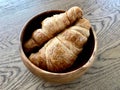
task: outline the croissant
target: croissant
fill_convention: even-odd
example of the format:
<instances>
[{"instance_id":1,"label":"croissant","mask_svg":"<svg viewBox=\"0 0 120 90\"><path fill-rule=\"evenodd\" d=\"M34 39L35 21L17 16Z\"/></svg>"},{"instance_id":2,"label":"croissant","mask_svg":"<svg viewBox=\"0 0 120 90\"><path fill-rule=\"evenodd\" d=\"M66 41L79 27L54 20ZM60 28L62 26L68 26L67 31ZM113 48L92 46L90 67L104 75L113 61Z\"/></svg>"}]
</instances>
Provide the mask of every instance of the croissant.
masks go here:
<instances>
[{"instance_id":1,"label":"croissant","mask_svg":"<svg viewBox=\"0 0 120 90\"><path fill-rule=\"evenodd\" d=\"M33 33L31 38L24 44L25 50L27 52L28 52L34 48L35 47L39 47L41 46L46 42L52 38L57 34L61 32L67 27L73 24L77 19L82 18L83 12L82 14L82 10L78 7L76 6L69 9L69 10L64 13L58 14L59 15L54 15L51 17L49 17L43 20L42 23L42 28L40 29L35 30L34 33Z\"/></svg>"},{"instance_id":2,"label":"croissant","mask_svg":"<svg viewBox=\"0 0 120 90\"><path fill-rule=\"evenodd\" d=\"M50 39L47 37L48 36L44 34L42 30L43 29L38 29L34 31L32 35L32 39L31 37L24 45L25 51L28 52L32 51L35 47L39 47L43 45L43 43L48 41Z\"/></svg>"},{"instance_id":3,"label":"croissant","mask_svg":"<svg viewBox=\"0 0 120 90\"><path fill-rule=\"evenodd\" d=\"M50 40L36 53L32 53L29 57L30 61L37 66L43 69L54 72L61 72L65 70L71 66L75 61L78 55L83 49L84 44L86 43L88 38L90 34L89 35L90 24L86 19L81 19L79 20L78 21L74 26L72 26L69 28L65 30ZM83 24L85 25L83 25L82 21L85 22L87 22ZM87 25L88 23L89 25Z\"/></svg>"},{"instance_id":4,"label":"croissant","mask_svg":"<svg viewBox=\"0 0 120 90\"><path fill-rule=\"evenodd\" d=\"M77 21L75 25L78 26L80 26L89 30L91 26L91 25L89 21L90 20L85 19L87 18L83 18L81 19L80 19Z\"/></svg>"}]
</instances>

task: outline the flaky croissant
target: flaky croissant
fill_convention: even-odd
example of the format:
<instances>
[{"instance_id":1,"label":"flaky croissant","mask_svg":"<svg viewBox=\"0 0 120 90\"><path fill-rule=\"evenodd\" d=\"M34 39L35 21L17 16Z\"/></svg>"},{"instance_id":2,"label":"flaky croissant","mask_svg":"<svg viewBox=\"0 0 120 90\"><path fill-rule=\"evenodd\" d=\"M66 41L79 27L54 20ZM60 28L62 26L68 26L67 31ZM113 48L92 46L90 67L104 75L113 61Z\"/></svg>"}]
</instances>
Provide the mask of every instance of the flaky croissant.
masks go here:
<instances>
[{"instance_id":1,"label":"flaky croissant","mask_svg":"<svg viewBox=\"0 0 120 90\"><path fill-rule=\"evenodd\" d=\"M54 15L51 17L49 17L42 21L42 28L40 29L38 29L35 31L34 32L32 35L32 36L24 45L26 53L27 52L28 52L33 49L33 48L38 46L39 47L49 40L57 34L61 32L67 27L71 25L78 19L82 18L83 12L82 14L82 10L78 7L76 6L69 9L69 10L64 13L58 14L59 15Z\"/></svg>"},{"instance_id":2,"label":"flaky croissant","mask_svg":"<svg viewBox=\"0 0 120 90\"><path fill-rule=\"evenodd\" d=\"M89 21L88 21L84 18L79 20L78 20L74 26L72 26L69 28L65 30L56 36L52 39L47 42L37 53L32 53L29 57L30 61L37 66L43 69L54 72L60 72L65 70L71 66L75 61L78 55L82 50L85 43L86 43L90 33L89 32L90 26L91 28ZM83 23L84 22L86 23Z\"/></svg>"}]
</instances>

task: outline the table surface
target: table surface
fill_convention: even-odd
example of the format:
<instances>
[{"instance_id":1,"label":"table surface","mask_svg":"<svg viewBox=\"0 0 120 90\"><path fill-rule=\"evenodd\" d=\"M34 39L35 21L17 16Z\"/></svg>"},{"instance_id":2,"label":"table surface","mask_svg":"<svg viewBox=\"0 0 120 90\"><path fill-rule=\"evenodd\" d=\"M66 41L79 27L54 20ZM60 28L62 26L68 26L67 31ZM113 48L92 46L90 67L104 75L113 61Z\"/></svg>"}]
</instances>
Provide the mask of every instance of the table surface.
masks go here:
<instances>
[{"instance_id":1,"label":"table surface","mask_svg":"<svg viewBox=\"0 0 120 90\"><path fill-rule=\"evenodd\" d=\"M0 90L120 90L120 0L0 0ZM56 9L61 9L66 10L73 6L78 6L82 8L84 12L84 17L85 17L90 20L92 26L96 32L97 33L98 43L98 49L95 61L91 68L81 77L74 81L67 84L55 84L44 81L42 78L39 78L34 75L26 68L21 60L19 52L19 48L20 40L19 42L20 33L25 23L33 17L33 16L38 14L47 10Z\"/></svg>"}]
</instances>

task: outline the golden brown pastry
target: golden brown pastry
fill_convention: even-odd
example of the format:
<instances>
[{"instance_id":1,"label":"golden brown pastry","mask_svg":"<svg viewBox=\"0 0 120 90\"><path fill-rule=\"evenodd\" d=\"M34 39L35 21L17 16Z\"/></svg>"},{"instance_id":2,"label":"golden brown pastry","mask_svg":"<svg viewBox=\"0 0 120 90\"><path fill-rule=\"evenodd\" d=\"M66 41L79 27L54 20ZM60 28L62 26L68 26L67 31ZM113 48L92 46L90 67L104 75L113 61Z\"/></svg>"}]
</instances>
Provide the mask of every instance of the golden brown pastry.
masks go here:
<instances>
[{"instance_id":1,"label":"golden brown pastry","mask_svg":"<svg viewBox=\"0 0 120 90\"><path fill-rule=\"evenodd\" d=\"M38 66L39 67L46 70L55 72L59 72L65 69L66 68L67 68L73 64L73 63L70 62L74 62L74 58L78 57L72 53L74 52L72 52L67 48L65 46L59 39L55 38L51 39L53 40L47 41L49 42L45 44L45 46L40 49L39 52L31 54L29 58L31 62Z\"/></svg>"},{"instance_id":2,"label":"golden brown pastry","mask_svg":"<svg viewBox=\"0 0 120 90\"><path fill-rule=\"evenodd\" d=\"M32 50L36 47L41 47L38 52L30 54L29 59L32 63L41 68L49 71L56 72L61 72L67 69L72 66L76 59L79 53L81 53L85 44L87 41L90 34L89 29L90 31L91 26L88 20L84 18L82 18L83 14L81 9L78 7L73 7L64 13L58 14L47 18L42 21L42 25L41 29L38 29L34 31L31 38L24 44L25 50L27 52L31 51Z\"/></svg>"},{"instance_id":3,"label":"golden brown pastry","mask_svg":"<svg viewBox=\"0 0 120 90\"><path fill-rule=\"evenodd\" d=\"M76 6L69 9L69 10L64 13L62 13L57 15L51 16L53 17L49 17L42 21L42 28L34 31L34 32L31 38L25 43L24 48L25 46L25 51L28 52L33 49L33 48L38 46L39 47L44 44L44 43L52 38L57 34L65 30L65 28L71 25L77 20L81 18L82 18L83 12L82 14L82 10L78 7Z\"/></svg>"},{"instance_id":4,"label":"golden brown pastry","mask_svg":"<svg viewBox=\"0 0 120 90\"><path fill-rule=\"evenodd\" d=\"M34 31L32 35L32 39L31 37L24 45L26 53L27 52L32 51L32 49L39 46L39 47L43 45L43 43L47 42L49 39L46 34L45 36L45 33L43 33L42 29L38 29Z\"/></svg>"},{"instance_id":5,"label":"golden brown pastry","mask_svg":"<svg viewBox=\"0 0 120 90\"><path fill-rule=\"evenodd\" d=\"M43 69L54 72L60 72L65 70L71 66L75 61L79 53L82 51L83 47L87 41L87 40L89 36L89 29L85 28L84 28L80 26L82 24L77 24L73 26L72 26L69 28L65 30L55 37L47 42L37 53L32 53L29 58L31 62L35 64L37 66Z\"/></svg>"},{"instance_id":6,"label":"golden brown pastry","mask_svg":"<svg viewBox=\"0 0 120 90\"><path fill-rule=\"evenodd\" d=\"M90 29L91 25L89 21L90 20L85 19L87 18L84 18L80 19L77 21L75 25L80 26L87 29Z\"/></svg>"},{"instance_id":7,"label":"golden brown pastry","mask_svg":"<svg viewBox=\"0 0 120 90\"><path fill-rule=\"evenodd\" d=\"M44 20L43 19L42 26L43 32L44 32L49 36L47 37L51 37L50 38L55 36L57 32L58 33L62 31L67 27L71 25L78 19L82 18L83 12L82 14L82 10L78 7L76 6L69 9L69 10L64 13L59 14L57 15L53 15L53 17L49 17Z\"/></svg>"}]
</instances>

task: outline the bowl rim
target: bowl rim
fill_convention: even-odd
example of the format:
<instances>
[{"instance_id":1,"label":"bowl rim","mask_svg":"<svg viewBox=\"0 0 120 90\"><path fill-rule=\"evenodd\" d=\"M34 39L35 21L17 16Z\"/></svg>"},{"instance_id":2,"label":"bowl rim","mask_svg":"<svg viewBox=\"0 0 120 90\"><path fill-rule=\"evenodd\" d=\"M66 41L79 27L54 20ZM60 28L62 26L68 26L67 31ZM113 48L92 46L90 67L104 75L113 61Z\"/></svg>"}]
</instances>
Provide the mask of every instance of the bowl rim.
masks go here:
<instances>
[{"instance_id":1,"label":"bowl rim","mask_svg":"<svg viewBox=\"0 0 120 90\"><path fill-rule=\"evenodd\" d=\"M31 62L30 61L25 54L23 50L22 42L23 36L23 34L28 23L30 22L35 18L42 14L46 13L47 12L52 12L50 11L55 12L54 11L64 12L64 10L51 10L47 11L46 11L36 15L26 22L22 29L22 31L20 33L20 42L19 49L21 57L23 57L21 60L24 62L25 61L26 62L33 68L40 72L45 73L51 75L67 75L68 73L68 75L73 73L77 71L86 67L90 67L91 66L93 61L95 60L93 59L95 54L96 54L97 50L97 38L95 30L91 27L90 29L91 29L93 34L94 40L94 47L90 57L86 63L80 67L74 70L66 72L59 72L61 73L57 72L59 73L55 72L51 72L40 68L35 65ZM23 60L24 57L25 59Z\"/></svg>"}]
</instances>

